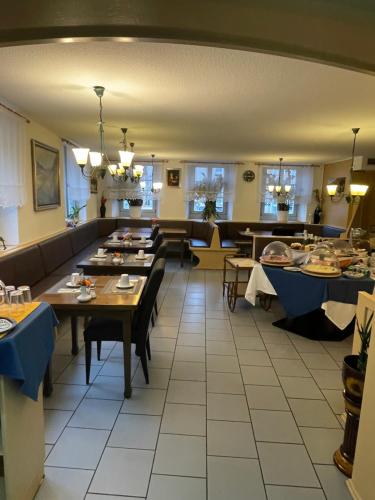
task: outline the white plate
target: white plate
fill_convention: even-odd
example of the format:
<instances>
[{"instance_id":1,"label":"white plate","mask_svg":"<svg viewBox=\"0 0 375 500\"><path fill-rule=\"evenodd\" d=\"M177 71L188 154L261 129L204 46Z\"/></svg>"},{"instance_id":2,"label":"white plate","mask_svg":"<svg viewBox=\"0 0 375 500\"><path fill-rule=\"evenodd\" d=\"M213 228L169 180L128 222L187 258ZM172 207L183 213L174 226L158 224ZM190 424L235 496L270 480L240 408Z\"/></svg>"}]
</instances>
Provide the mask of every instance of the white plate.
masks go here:
<instances>
[{"instance_id":1,"label":"white plate","mask_svg":"<svg viewBox=\"0 0 375 500\"><path fill-rule=\"evenodd\" d=\"M105 258L103 259L107 258L107 255L101 255L95 254L94 257L97 258Z\"/></svg>"},{"instance_id":2,"label":"white plate","mask_svg":"<svg viewBox=\"0 0 375 500\"><path fill-rule=\"evenodd\" d=\"M137 255L136 257L135 255L135 259L138 260L147 260L148 258L147 256L141 257Z\"/></svg>"},{"instance_id":3,"label":"white plate","mask_svg":"<svg viewBox=\"0 0 375 500\"><path fill-rule=\"evenodd\" d=\"M301 270L300 268L293 266L287 266L282 269L293 272L300 272Z\"/></svg>"},{"instance_id":4,"label":"white plate","mask_svg":"<svg viewBox=\"0 0 375 500\"><path fill-rule=\"evenodd\" d=\"M123 289L129 289L134 287L135 285L134 281L132 284L131 282L127 285L120 285L117 281L116 288Z\"/></svg>"},{"instance_id":5,"label":"white plate","mask_svg":"<svg viewBox=\"0 0 375 500\"><path fill-rule=\"evenodd\" d=\"M72 288L78 288L81 286L78 284L72 284L69 280L66 284L67 287Z\"/></svg>"}]
</instances>

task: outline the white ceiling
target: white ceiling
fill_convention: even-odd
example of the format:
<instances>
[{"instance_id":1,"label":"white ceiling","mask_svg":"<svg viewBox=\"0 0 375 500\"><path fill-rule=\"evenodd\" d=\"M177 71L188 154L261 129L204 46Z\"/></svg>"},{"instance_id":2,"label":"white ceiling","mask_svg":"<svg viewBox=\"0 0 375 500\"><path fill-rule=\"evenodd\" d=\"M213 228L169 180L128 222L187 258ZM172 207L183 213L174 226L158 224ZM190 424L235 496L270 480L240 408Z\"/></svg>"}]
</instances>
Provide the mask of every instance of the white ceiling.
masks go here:
<instances>
[{"instance_id":1,"label":"white ceiling","mask_svg":"<svg viewBox=\"0 0 375 500\"><path fill-rule=\"evenodd\" d=\"M121 139L120 127L129 127L128 140L136 142L135 153L145 157L154 152L158 158L208 160L241 160L270 161L282 156L288 161L322 162L350 156L352 140L351 127L359 127L357 154L375 157L375 77L318 64L269 55L217 48L156 43L92 42L88 43L52 44L0 48L0 65L2 72L0 83L0 96L37 121L64 137L94 149L98 148L97 127L98 100L91 88L96 84L107 88L103 99L107 149L115 152Z\"/></svg>"}]
</instances>

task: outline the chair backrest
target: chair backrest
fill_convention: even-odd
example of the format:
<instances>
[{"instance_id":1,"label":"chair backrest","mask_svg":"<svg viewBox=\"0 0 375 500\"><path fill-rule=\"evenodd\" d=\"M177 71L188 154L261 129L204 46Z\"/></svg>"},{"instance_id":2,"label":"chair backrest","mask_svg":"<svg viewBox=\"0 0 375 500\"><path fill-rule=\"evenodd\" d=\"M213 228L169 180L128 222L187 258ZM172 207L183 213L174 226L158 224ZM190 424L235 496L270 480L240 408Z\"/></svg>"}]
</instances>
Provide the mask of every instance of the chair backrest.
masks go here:
<instances>
[{"instance_id":1,"label":"chair backrest","mask_svg":"<svg viewBox=\"0 0 375 500\"><path fill-rule=\"evenodd\" d=\"M162 234L158 233L152 245L148 250L149 253L156 253L156 252L162 243L164 238Z\"/></svg>"},{"instance_id":2,"label":"chair backrest","mask_svg":"<svg viewBox=\"0 0 375 500\"><path fill-rule=\"evenodd\" d=\"M159 227L160 227L157 223L153 228L152 232L150 236L150 239L153 240L155 239L159 231Z\"/></svg>"},{"instance_id":3,"label":"chair backrest","mask_svg":"<svg viewBox=\"0 0 375 500\"><path fill-rule=\"evenodd\" d=\"M140 345L145 344L147 337L148 329L155 301L164 276L166 262L164 258L158 259L151 272L142 295L141 302L133 317L132 326L133 333L136 339L136 343Z\"/></svg>"},{"instance_id":4,"label":"chair backrest","mask_svg":"<svg viewBox=\"0 0 375 500\"><path fill-rule=\"evenodd\" d=\"M165 259L167 251L168 243L167 241L164 241L159 247L155 253L152 265L152 270L158 260L162 258Z\"/></svg>"}]
</instances>

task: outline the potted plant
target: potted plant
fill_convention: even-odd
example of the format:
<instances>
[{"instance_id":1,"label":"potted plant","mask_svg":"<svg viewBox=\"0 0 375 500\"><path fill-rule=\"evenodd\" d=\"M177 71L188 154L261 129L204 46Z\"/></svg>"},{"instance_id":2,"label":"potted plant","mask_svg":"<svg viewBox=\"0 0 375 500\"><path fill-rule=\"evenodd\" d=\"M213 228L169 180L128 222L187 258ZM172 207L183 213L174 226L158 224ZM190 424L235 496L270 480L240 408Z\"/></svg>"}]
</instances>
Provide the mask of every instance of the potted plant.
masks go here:
<instances>
[{"instance_id":1,"label":"potted plant","mask_svg":"<svg viewBox=\"0 0 375 500\"><path fill-rule=\"evenodd\" d=\"M289 204L287 194L283 195L280 195L277 204L277 218L278 222L285 223L288 221Z\"/></svg>"},{"instance_id":2,"label":"potted plant","mask_svg":"<svg viewBox=\"0 0 375 500\"><path fill-rule=\"evenodd\" d=\"M79 221L79 215L81 210L86 207L86 204L80 207L79 208L79 204L76 202L72 205L70 213L68 215L68 220L69 218L72 222L73 226L77 225Z\"/></svg>"},{"instance_id":3,"label":"potted plant","mask_svg":"<svg viewBox=\"0 0 375 500\"><path fill-rule=\"evenodd\" d=\"M344 394L346 419L343 443L338 450L334 453L333 460L336 465L346 476L351 477L352 473L359 423L366 369L368 352L372 328L372 322L374 314L372 313L364 325L359 325L357 318L357 327L361 342L360 351L358 355L349 355L344 358L342 372L342 377L344 385Z\"/></svg>"},{"instance_id":4,"label":"potted plant","mask_svg":"<svg viewBox=\"0 0 375 500\"><path fill-rule=\"evenodd\" d=\"M104 193L103 191L100 201L100 216L103 218L105 218L106 214L106 206L107 198L104 197Z\"/></svg>"},{"instance_id":5,"label":"potted plant","mask_svg":"<svg viewBox=\"0 0 375 500\"><path fill-rule=\"evenodd\" d=\"M133 218L140 218L141 216L142 207L143 203L143 199L141 198L135 198L133 199L127 199L129 206L130 217Z\"/></svg>"},{"instance_id":6,"label":"potted plant","mask_svg":"<svg viewBox=\"0 0 375 500\"><path fill-rule=\"evenodd\" d=\"M222 176L217 176L214 180L210 181L204 176L203 176L202 180L194 185L194 200L204 201L204 207L202 213L202 219L205 221L214 221L218 216L217 208L216 207L216 203L219 193L221 193L224 185Z\"/></svg>"}]
</instances>

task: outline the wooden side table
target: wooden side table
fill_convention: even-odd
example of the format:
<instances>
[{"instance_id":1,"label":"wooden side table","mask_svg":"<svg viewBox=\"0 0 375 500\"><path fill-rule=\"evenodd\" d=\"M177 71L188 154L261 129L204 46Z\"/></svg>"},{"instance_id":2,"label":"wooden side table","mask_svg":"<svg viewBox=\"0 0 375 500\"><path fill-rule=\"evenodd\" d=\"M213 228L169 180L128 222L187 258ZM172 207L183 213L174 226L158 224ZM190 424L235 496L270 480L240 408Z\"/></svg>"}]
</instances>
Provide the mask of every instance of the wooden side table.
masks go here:
<instances>
[{"instance_id":1,"label":"wooden side table","mask_svg":"<svg viewBox=\"0 0 375 500\"><path fill-rule=\"evenodd\" d=\"M245 294L247 286L255 261L247 256L246 254L230 254L224 257L223 282L223 297L227 293L227 300L230 311L234 313L237 299L241 297L245 297ZM239 275L244 273L244 277ZM231 272L232 276L228 276Z\"/></svg>"}]
</instances>

